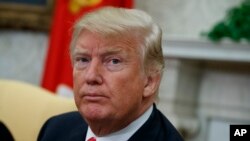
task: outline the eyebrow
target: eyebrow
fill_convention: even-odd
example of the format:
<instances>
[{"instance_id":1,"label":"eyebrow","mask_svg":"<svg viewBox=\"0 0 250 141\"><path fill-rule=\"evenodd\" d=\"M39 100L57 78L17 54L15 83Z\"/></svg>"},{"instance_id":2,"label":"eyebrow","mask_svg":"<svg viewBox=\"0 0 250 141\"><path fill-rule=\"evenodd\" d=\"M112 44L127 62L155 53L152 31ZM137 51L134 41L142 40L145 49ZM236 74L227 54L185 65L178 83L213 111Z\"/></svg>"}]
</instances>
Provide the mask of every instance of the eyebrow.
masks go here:
<instances>
[{"instance_id":1,"label":"eyebrow","mask_svg":"<svg viewBox=\"0 0 250 141\"><path fill-rule=\"evenodd\" d=\"M87 54L89 52L87 51L89 50L85 49L74 48L73 52L72 53L73 55L80 54Z\"/></svg>"},{"instance_id":2,"label":"eyebrow","mask_svg":"<svg viewBox=\"0 0 250 141\"><path fill-rule=\"evenodd\" d=\"M109 49L105 49L103 52L103 53L100 54L106 55L110 55L124 52L123 49L119 48L107 48Z\"/></svg>"},{"instance_id":3,"label":"eyebrow","mask_svg":"<svg viewBox=\"0 0 250 141\"><path fill-rule=\"evenodd\" d=\"M121 53L122 54L127 54L123 52L126 52L120 47L116 47L118 48L109 48L101 49L100 53L99 51L100 56L105 56L117 54ZM80 48L75 48L73 51L72 55L74 56L75 55L87 55L92 53L87 49L82 48L78 49Z\"/></svg>"}]
</instances>

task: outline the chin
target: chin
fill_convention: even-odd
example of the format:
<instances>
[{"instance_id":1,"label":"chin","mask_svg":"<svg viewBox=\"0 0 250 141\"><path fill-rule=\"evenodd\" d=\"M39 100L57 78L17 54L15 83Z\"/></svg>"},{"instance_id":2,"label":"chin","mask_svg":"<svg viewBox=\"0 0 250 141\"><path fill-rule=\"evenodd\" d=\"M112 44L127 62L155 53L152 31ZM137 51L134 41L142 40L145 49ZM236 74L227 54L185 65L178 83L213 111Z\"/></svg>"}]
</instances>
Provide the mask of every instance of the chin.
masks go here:
<instances>
[{"instance_id":1,"label":"chin","mask_svg":"<svg viewBox=\"0 0 250 141\"><path fill-rule=\"evenodd\" d=\"M86 120L91 121L103 120L104 119L107 117L108 117L108 113L106 112L104 107L100 105L90 104L86 105L82 105L79 110L81 114Z\"/></svg>"}]
</instances>

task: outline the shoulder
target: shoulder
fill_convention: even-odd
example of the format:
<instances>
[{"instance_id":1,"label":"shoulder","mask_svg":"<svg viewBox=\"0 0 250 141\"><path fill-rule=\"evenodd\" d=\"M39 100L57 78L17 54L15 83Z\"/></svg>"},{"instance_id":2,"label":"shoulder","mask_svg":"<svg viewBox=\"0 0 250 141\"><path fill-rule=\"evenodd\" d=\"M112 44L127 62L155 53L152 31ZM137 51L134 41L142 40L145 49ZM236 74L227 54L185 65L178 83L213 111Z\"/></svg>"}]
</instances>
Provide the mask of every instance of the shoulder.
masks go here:
<instances>
[{"instance_id":1,"label":"shoulder","mask_svg":"<svg viewBox=\"0 0 250 141\"><path fill-rule=\"evenodd\" d=\"M170 141L183 141L182 137L179 133L178 131L173 125L167 118L167 117L162 114L157 108L156 110L156 114L155 112L156 119L158 119L159 120L161 124L159 124L160 128L161 128L161 132L159 132L159 137L166 139L164 138L166 138Z\"/></svg>"},{"instance_id":2,"label":"shoulder","mask_svg":"<svg viewBox=\"0 0 250 141\"><path fill-rule=\"evenodd\" d=\"M82 125L86 124L79 112L76 111L72 112L66 113L51 117L51 118L46 121L45 125L48 126L52 127L56 127L59 128L57 127L71 128L75 126L73 125L82 124Z\"/></svg>"},{"instance_id":3,"label":"shoulder","mask_svg":"<svg viewBox=\"0 0 250 141\"><path fill-rule=\"evenodd\" d=\"M154 140L155 141L167 141L165 140L172 141L184 141L179 133L169 120L157 109L155 105L154 104L154 108L149 118L137 132L131 137L129 141L134 141L139 140L150 141Z\"/></svg>"},{"instance_id":4,"label":"shoulder","mask_svg":"<svg viewBox=\"0 0 250 141\"><path fill-rule=\"evenodd\" d=\"M61 123L62 121L66 123L70 123L75 122L82 121L83 119L79 112L75 111L71 112L65 113L58 115L54 116L47 120L49 121L46 122L51 122L55 123L59 122Z\"/></svg>"},{"instance_id":5,"label":"shoulder","mask_svg":"<svg viewBox=\"0 0 250 141\"><path fill-rule=\"evenodd\" d=\"M61 140L58 138L63 138L65 139L70 136L71 136L71 133L76 134L77 132L81 132L81 136L85 129L86 131L88 126L84 120L83 119L79 112L75 111L76 112L71 112L62 114L60 115L54 116L47 120L43 126L40 132L38 137L38 141L51 140Z\"/></svg>"}]
</instances>

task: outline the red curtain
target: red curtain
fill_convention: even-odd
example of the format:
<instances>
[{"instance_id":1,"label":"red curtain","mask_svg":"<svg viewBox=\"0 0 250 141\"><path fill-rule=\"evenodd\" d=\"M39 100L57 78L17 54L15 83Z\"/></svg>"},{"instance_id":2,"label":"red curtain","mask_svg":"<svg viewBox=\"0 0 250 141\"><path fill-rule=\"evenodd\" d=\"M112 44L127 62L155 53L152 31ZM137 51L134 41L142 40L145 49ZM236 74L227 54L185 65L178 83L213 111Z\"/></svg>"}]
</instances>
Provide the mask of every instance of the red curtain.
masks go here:
<instances>
[{"instance_id":1,"label":"red curtain","mask_svg":"<svg viewBox=\"0 0 250 141\"><path fill-rule=\"evenodd\" d=\"M49 41L49 47L47 53L47 57L45 61L44 69L43 74L41 85L45 88L53 92L55 92L58 86L62 84L72 87L72 68L69 55L69 45L71 38L71 31L73 24L76 20L78 18L83 15L90 10L94 10L103 6L108 6L123 7L132 8L133 4L133 0L81 0L84 3L78 3L76 2L80 0L57 0L55 2L55 7L53 19L51 29Z\"/></svg>"}]
</instances>

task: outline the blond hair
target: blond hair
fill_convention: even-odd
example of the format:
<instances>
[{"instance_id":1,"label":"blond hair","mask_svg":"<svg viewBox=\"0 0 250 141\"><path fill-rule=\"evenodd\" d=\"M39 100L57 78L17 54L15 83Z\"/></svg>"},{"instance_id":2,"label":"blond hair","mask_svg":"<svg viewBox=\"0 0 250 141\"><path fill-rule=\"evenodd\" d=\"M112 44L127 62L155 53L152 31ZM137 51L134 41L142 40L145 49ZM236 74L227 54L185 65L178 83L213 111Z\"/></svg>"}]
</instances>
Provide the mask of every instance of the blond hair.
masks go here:
<instances>
[{"instance_id":1,"label":"blond hair","mask_svg":"<svg viewBox=\"0 0 250 141\"><path fill-rule=\"evenodd\" d=\"M162 33L161 29L153 20L148 14L140 10L134 9L119 8L109 7L105 7L98 10L89 13L80 18L75 25L73 29L73 33L72 40L70 45L71 51L74 49L76 41L80 33L84 29L106 36L109 35L115 35L120 34L130 36L136 36L141 41L140 44L143 60L144 68L147 73L154 72L160 73L161 76L163 71L164 65L164 59L162 49Z\"/></svg>"}]
</instances>

